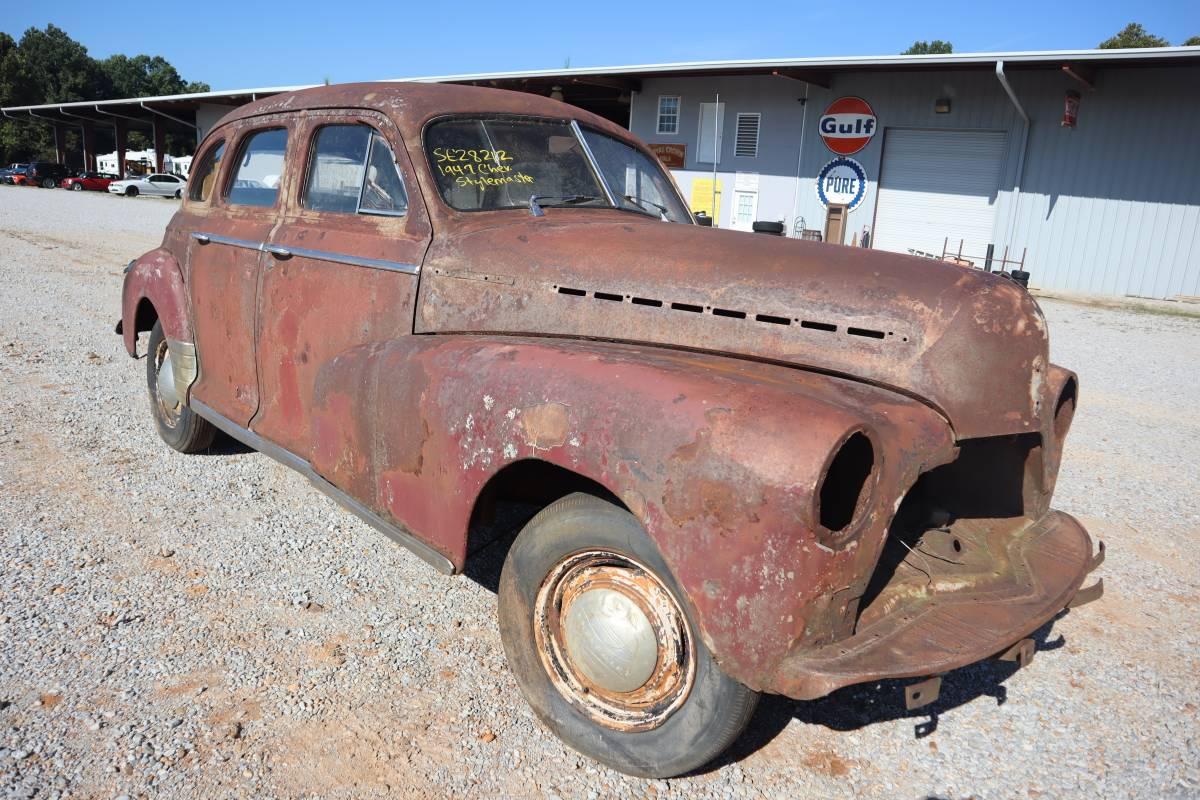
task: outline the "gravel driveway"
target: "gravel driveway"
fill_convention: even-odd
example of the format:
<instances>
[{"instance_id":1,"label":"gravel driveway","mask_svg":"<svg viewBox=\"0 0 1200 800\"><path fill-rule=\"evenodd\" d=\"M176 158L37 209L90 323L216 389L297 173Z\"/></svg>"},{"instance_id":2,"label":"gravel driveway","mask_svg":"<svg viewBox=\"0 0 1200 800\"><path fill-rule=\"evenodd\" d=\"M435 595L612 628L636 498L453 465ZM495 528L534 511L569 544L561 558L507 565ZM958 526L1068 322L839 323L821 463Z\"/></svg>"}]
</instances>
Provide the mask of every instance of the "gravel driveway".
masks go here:
<instances>
[{"instance_id":1,"label":"gravel driveway","mask_svg":"<svg viewBox=\"0 0 1200 800\"><path fill-rule=\"evenodd\" d=\"M847 689L811 704L766 697L745 738L722 761L691 777L668 781L628 779L570 752L536 722L508 673L495 627L495 555L464 577L447 579L331 503L297 474L223 439L209 455L183 456L162 445L150 420L143 363L128 359L112 329L119 310L122 265L156 244L176 202L0 186L0 789L16 797L355 797L366 796L1018 798L1200 797L1198 606L1200 602L1200 320L1046 301L1055 359L1081 373L1082 398L1059 486L1057 505L1079 516L1110 547L1103 600L1063 616L1039 632L1039 653L1028 670L990 662L950 674L934 707L906 713L897 683Z\"/></svg>"}]
</instances>

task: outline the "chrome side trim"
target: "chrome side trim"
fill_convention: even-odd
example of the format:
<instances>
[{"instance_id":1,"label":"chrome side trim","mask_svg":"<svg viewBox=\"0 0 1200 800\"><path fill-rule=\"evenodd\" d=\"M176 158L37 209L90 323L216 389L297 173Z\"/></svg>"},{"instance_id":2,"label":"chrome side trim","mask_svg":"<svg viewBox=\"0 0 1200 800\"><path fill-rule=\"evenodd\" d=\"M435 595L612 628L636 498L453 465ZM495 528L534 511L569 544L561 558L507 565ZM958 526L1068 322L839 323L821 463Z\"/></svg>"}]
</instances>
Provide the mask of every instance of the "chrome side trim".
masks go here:
<instances>
[{"instance_id":1,"label":"chrome side trim","mask_svg":"<svg viewBox=\"0 0 1200 800\"><path fill-rule=\"evenodd\" d=\"M416 275L420 273L420 265L386 260L366 258L323 251L292 247L288 249L292 257L301 257L374 269L393 271Z\"/></svg>"},{"instance_id":2,"label":"chrome side trim","mask_svg":"<svg viewBox=\"0 0 1200 800\"><path fill-rule=\"evenodd\" d=\"M232 438L298 472L310 480L316 488L362 520L409 550L443 574L450 575L456 574L453 563L442 554L403 528L385 520L359 501L339 489L315 472L310 463L293 453L269 441L225 417L194 397L190 403L190 408Z\"/></svg>"},{"instance_id":3,"label":"chrome side trim","mask_svg":"<svg viewBox=\"0 0 1200 800\"><path fill-rule=\"evenodd\" d=\"M263 249L263 243L247 240L226 237L214 234L198 232L192 232L191 237L201 244L207 244L211 243L220 244L259 251Z\"/></svg>"},{"instance_id":4,"label":"chrome side trim","mask_svg":"<svg viewBox=\"0 0 1200 800\"><path fill-rule=\"evenodd\" d=\"M263 252L268 252L280 258L300 257L367 268L399 272L406 274L416 275L420 274L420 265L380 259L373 259L332 252L292 247L286 248L282 246L248 240L238 239L202 232L192 232L191 237L201 244L221 244Z\"/></svg>"}]
</instances>

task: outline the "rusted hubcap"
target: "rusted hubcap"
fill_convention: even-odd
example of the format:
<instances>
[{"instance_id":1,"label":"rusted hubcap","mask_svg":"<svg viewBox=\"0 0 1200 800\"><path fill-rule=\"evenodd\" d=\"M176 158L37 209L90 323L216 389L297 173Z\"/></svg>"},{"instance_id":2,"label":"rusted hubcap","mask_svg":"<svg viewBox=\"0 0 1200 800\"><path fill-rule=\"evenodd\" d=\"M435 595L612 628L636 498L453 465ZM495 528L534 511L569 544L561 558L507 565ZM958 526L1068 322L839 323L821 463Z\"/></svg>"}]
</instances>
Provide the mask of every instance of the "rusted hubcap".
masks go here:
<instances>
[{"instance_id":1,"label":"rusted hubcap","mask_svg":"<svg viewBox=\"0 0 1200 800\"><path fill-rule=\"evenodd\" d=\"M168 343L165 339L159 343L154 355L156 363L156 373L157 401L163 413L164 421L173 428L180 413L181 405L175 382Z\"/></svg>"},{"instance_id":2,"label":"rusted hubcap","mask_svg":"<svg viewBox=\"0 0 1200 800\"><path fill-rule=\"evenodd\" d=\"M650 730L662 724L685 701L695 676L695 659L686 619L674 596L650 569L623 554L594 550L573 554L555 565L540 587L536 600L534 626L539 653L553 684L566 699L603 726L626 731Z\"/></svg>"}]
</instances>

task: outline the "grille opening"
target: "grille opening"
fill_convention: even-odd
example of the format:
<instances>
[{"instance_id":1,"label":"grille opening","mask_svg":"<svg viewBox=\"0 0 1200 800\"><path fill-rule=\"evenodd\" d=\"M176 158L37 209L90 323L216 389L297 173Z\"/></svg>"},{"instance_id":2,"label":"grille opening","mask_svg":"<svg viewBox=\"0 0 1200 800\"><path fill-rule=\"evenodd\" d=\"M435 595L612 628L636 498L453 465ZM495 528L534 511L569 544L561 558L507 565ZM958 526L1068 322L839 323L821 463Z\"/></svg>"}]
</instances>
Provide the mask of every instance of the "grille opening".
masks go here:
<instances>
[{"instance_id":1,"label":"grille opening","mask_svg":"<svg viewBox=\"0 0 1200 800\"><path fill-rule=\"evenodd\" d=\"M802 328L825 331L828 332L837 332L837 326L832 324L807 320L803 320L799 323Z\"/></svg>"},{"instance_id":2,"label":"grille opening","mask_svg":"<svg viewBox=\"0 0 1200 800\"><path fill-rule=\"evenodd\" d=\"M884 332L876 330L853 327L849 327L846 332L850 335L853 335L879 339L885 338Z\"/></svg>"},{"instance_id":3,"label":"grille opening","mask_svg":"<svg viewBox=\"0 0 1200 800\"><path fill-rule=\"evenodd\" d=\"M593 292L594 298L604 300L620 302L623 302L623 296L619 294L615 294L597 291Z\"/></svg>"},{"instance_id":4,"label":"grille opening","mask_svg":"<svg viewBox=\"0 0 1200 800\"><path fill-rule=\"evenodd\" d=\"M633 297L631 302L636 305L641 305L655 307L662 307L664 301L653 299L637 297Z\"/></svg>"},{"instance_id":5,"label":"grille opening","mask_svg":"<svg viewBox=\"0 0 1200 800\"><path fill-rule=\"evenodd\" d=\"M854 519L875 466L875 456L871 442L865 434L859 432L854 434L844 443L835 456L822 482L819 498L819 521L822 526L833 532L844 530Z\"/></svg>"},{"instance_id":6,"label":"grille opening","mask_svg":"<svg viewBox=\"0 0 1200 800\"><path fill-rule=\"evenodd\" d=\"M1025 513L1024 489L1027 471L1039 462L1031 457L1041 442L1038 433L962 440L956 461L935 468L921 475L905 496L890 523L881 554L858 606L859 624L866 624L889 611L887 603L875 603L891 582L919 574L921 570L962 569L963 555L974 547L971 538L962 536L962 530L970 530L968 520L1020 519Z\"/></svg>"},{"instance_id":7,"label":"grille opening","mask_svg":"<svg viewBox=\"0 0 1200 800\"><path fill-rule=\"evenodd\" d=\"M586 296L586 290L564 287L559 286L557 289L558 293L573 296L577 296L581 297Z\"/></svg>"},{"instance_id":8,"label":"grille opening","mask_svg":"<svg viewBox=\"0 0 1200 800\"><path fill-rule=\"evenodd\" d=\"M1056 404L1054 419L1054 432L1056 440L1060 442L1064 439L1070 427L1075 410L1077 393L1077 383L1074 378L1070 378L1064 387Z\"/></svg>"},{"instance_id":9,"label":"grille opening","mask_svg":"<svg viewBox=\"0 0 1200 800\"><path fill-rule=\"evenodd\" d=\"M763 322L782 325L790 325L792 321L788 318L764 314L756 314L755 319L760 322Z\"/></svg>"},{"instance_id":10,"label":"grille opening","mask_svg":"<svg viewBox=\"0 0 1200 800\"><path fill-rule=\"evenodd\" d=\"M745 312L738 311L719 308L712 308L712 314L715 316L726 317L740 319L745 319L747 315Z\"/></svg>"},{"instance_id":11,"label":"grille opening","mask_svg":"<svg viewBox=\"0 0 1200 800\"><path fill-rule=\"evenodd\" d=\"M686 311L696 313L702 313L704 309L700 306L685 303L673 302L670 307L674 310Z\"/></svg>"}]
</instances>

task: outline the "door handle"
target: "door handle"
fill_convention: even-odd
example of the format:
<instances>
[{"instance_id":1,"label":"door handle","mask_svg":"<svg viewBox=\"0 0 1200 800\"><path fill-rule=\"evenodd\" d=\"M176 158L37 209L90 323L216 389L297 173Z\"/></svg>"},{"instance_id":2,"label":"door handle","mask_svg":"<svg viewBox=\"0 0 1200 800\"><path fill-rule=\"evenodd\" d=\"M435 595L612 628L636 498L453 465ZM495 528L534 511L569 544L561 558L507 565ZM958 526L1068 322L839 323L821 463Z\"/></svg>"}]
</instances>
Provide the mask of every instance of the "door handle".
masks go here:
<instances>
[{"instance_id":1,"label":"door handle","mask_svg":"<svg viewBox=\"0 0 1200 800\"><path fill-rule=\"evenodd\" d=\"M292 252L286 248L276 245L267 245L263 248L276 258L281 260L290 258L292 256Z\"/></svg>"},{"instance_id":2,"label":"door handle","mask_svg":"<svg viewBox=\"0 0 1200 800\"><path fill-rule=\"evenodd\" d=\"M207 234L198 232L193 232L191 235L193 239L194 239L201 244L207 244L211 241L211 237Z\"/></svg>"}]
</instances>

